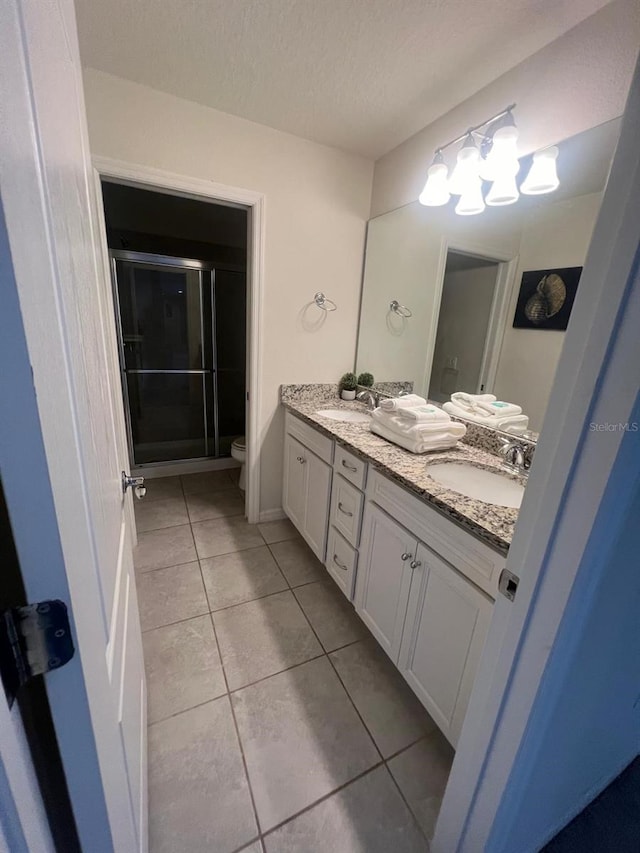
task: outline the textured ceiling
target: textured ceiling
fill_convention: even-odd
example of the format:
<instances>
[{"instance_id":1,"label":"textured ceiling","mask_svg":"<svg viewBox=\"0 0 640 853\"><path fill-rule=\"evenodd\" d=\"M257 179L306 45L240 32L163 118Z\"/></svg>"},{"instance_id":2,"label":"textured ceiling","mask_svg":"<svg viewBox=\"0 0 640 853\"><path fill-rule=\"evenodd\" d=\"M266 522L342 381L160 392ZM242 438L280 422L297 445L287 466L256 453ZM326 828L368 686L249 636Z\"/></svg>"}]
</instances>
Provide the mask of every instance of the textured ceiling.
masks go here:
<instances>
[{"instance_id":1,"label":"textured ceiling","mask_svg":"<svg viewBox=\"0 0 640 853\"><path fill-rule=\"evenodd\" d=\"M75 0L83 64L278 129L331 146L377 158L607 4L606 0L349 0Z\"/></svg>"}]
</instances>

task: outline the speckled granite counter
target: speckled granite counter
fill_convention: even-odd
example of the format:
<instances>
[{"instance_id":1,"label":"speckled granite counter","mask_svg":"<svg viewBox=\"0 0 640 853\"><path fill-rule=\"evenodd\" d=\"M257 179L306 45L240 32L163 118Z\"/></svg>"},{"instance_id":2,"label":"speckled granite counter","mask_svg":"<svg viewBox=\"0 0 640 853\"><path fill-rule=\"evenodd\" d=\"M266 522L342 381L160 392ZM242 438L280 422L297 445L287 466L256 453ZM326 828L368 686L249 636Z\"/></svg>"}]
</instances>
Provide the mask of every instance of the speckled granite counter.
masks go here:
<instances>
[{"instance_id":1,"label":"speckled granite counter","mask_svg":"<svg viewBox=\"0 0 640 853\"><path fill-rule=\"evenodd\" d=\"M459 443L455 449L418 455L410 453L372 433L368 424L337 421L315 414L319 408L343 408L363 412L365 407L359 402L346 402L339 399L336 385L312 385L281 386L281 402L286 409L361 457L382 473L405 487L417 496L502 554L507 554L519 510L494 505L470 498L445 488L428 475L428 464L439 462L467 462L482 468L492 469L523 482L521 478L504 470L500 457L465 443Z\"/></svg>"}]
</instances>

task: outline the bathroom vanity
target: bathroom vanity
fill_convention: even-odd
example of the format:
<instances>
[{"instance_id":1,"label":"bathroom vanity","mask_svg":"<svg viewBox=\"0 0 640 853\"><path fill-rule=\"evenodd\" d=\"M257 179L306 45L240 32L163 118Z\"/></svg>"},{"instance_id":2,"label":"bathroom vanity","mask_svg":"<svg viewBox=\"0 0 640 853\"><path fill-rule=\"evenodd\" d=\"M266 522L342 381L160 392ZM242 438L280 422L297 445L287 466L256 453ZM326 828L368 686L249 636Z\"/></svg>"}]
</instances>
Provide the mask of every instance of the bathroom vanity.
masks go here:
<instances>
[{"instance_id":1,"label":"bathroom vanity","mask_svg":"<svg viewBox=\"0 0 640 853\"><path fill-rule=\"evenodd\" d=\"M492 454L464 444L451 451L420 456L413 455L370 433L368 424L320 416L323 407L311 399L282 399L286 409L285 419L283 509L319 559L452 744L457 743L486 634L517 511L475 500L444 488L428 475L429 464L447 462L495 469L500 461ZM359 404L335 404L346 412L364 409Z\"/></svg>"}]
</instances>

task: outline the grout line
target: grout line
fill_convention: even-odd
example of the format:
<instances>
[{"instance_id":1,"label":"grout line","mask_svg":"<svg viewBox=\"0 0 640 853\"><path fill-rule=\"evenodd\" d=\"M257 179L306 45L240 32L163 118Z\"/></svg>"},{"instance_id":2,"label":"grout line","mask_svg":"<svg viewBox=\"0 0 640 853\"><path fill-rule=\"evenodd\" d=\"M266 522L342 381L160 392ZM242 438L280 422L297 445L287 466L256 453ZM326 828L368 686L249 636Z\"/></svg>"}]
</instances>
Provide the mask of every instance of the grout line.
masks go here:
<instances>
[{"instance_id":1,"label":"grout line","mask_svg":"<svg viewBox=\"0 0 640 853\"><path fill-rule=\"evenodd\" d=\"M198 708L199 708L212 703L229 696L228 691L219 695L197 703L195 705L180 710L159 719L147 723L147 728L150 728Z\"/></svg>"},{"instance_id":2,"label":"grout line","mask_svg":"<svg viewBox=\"0 0 640 853\"><path fill-rule=\"evenodd\" d=\"M261 827L258 816L256 804L244 750L230 692L226 671L222 654L218 641L216 629L212 614L210 612L209 616L212 626L214 637L220 660L224 680L227 691L228 700L237 741L241 756L244 771L251 802L256 827L260 838L262 837ZM199 565L202 581L204 586L204 578L202 574L202 567Z\"/></svg>"},{"instance_id":3,"label":"grout line","mask_svg":"<svg viewBox=\"0 0 640 853\"><path fill-rule=\"evenodd\" d=\"M399 793L402 800L405 804L414 822L420 833L427 841L427 850L430 850L430 841L420 823L413 809L410 804L388 765L387 761L384 762L384 766L391 781Z\"/></svg>"},{"instance_id":4,"label":"grout line","mask_svg":"<svg viewBox=\"0 0 640 853\"><path fill-rule=\"evenodd\" d=\"M142 630L141 633L145 635L153 631L160 630L164 628L174 626L180 624L210 615L210 611L205 611L205 612L192 615L188 617L148 628Z\"/></svg>"},{"instance_id":5,"label":"grout line","mask_svg":"<svg viewBox=\"0 0 640 853\"><path fill-rule=\"evenodd\" d=\"M240 607L257 601L261 601L272 596L281 594L285 592L294 592L288 587L284 587L284 588L260 595L254 598L249 599L232 604L227 605L213 609L210 607L210 612L213 614L219 613L236 607Z\"/></svg>"},{"instance_id":6,"label":"grout line","mask_svg":"<svg viewBox=\"0 0 640 853\"><path fill-rule=\"evenodd\" d=\"M174 568L178 568L190 565L194 563L199 562L197 555L194 559L184 562L167 566L163 566L146 569L142 570L134 566L134 574L136 578L158 571Z\"/></svg>"},{"instance_id":7,"label":"grout line","mask_svg":"<svg viewBox=\"0 0 640 853\"><path fill-rule=\"evenodd\" d=\"M319 654L313 656L305 660L264 676L254 681L233 689L229 691L230 695L234 695L248 688L256 685L269 679L287 672L289 672L306 664L327 656L323 649Z\"/></svg>"}]
</instances>

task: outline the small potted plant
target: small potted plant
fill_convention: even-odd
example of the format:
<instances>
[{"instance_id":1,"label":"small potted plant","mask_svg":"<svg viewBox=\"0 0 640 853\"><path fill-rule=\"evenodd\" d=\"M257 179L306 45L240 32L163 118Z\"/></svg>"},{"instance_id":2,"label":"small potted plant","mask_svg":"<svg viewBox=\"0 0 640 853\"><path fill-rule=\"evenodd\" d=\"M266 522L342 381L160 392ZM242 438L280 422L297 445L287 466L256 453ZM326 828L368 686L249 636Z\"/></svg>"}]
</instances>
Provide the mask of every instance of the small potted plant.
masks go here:
<instances>
[{"instance_id":1,"label":"small potted plant","mask_svg":"<svg viewBox=\"0 0 640 853\"><path fill-rule=\"evenodd\" d=\"M374 383L374 378L372 374L367 372L363 372L358 376L357 380L357 384L362 387L371 388Z\"/></svg>"},{"instance_id":2,"label":"small potted plant","mask_svg":"<svg viewBox=\"0 0 640 853\"><path fill-rule=\"evenodd\" d=\"M357 381L356 375L352 372L343 374L339 384L340 388L341 396L343 400L354 400L356 395Z\"/></svg>"}]
</instances>

